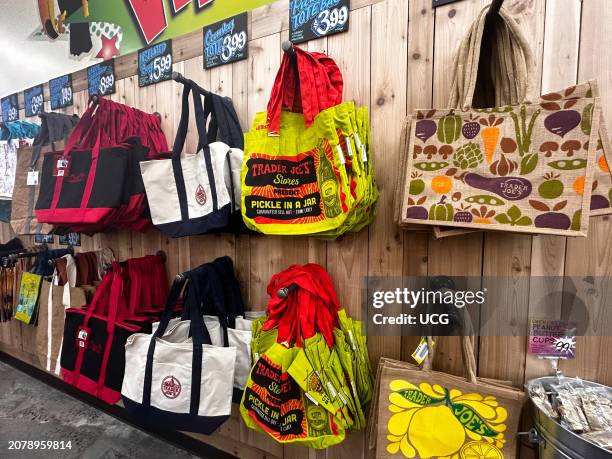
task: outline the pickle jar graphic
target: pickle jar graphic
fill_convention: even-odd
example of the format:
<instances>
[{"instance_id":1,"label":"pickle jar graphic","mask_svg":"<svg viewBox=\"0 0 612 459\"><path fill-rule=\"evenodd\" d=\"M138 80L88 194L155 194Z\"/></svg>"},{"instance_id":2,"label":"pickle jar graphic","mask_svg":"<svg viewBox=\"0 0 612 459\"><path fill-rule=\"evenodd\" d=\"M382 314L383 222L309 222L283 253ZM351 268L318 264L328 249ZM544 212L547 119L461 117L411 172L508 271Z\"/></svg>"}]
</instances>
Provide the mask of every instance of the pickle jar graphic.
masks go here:
<instances>
[{"instance_id":1,"label":"pickle jar graphic","mask_svg":"<svg viewBox=\"0 0 612 459\"><path fill-rule=\"evenodd\" d=\"M337 179L334 173L332 165L326 154L321 142L318 147L320 159L319 170L319 179L322 198L324 206L324 213L327 218L334 218L342 213L338 195L338 186Z\"/></svg>"}]
</instances>

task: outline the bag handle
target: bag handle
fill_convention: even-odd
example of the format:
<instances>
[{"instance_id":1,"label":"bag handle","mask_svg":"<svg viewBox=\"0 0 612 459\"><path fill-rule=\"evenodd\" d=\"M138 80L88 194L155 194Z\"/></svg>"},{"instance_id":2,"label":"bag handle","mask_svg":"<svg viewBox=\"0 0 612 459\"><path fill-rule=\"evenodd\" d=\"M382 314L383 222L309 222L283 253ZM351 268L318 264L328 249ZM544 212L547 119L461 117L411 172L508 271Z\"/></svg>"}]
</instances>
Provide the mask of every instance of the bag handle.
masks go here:
<instances>
[{"instance_id":1,"label":"bag handle","mask_svg":"<svg viewBox=\"0 0 612 459\"><path fill-rule=\"evenodd\" d=\"M482 9L466 35L461 42L453 63L453 79L448 106L468 110L473 107L477 90L479 71L490 71L495 87L495 106L511 105L532 102L537 98L536 77L536 67L533 53L520 25L504 8L500 9L498 19L493 34L491 43L483 43L485 25L490 4ZM481 55L481 49L483 45L491 48L491 66L487 67L484 62L480 67Z\"/></svg>"},{"instance_id":2,"label":"bag handle","mask_svg":"<svg viewBox=\"0 0 612 459\"><path fill-rule=\"evenodd\" d=\"M203 94L203 90L191 80L187 80L183 91L181 116L175 142L173 147L172 158L173 168L179 201L182 221L189 218L188 211L186 190L184 184L184 177L180 158L184 145L189 122L189 106L188 101L189 93L193 92L193 101L195 112L195 119L199 137L198 144L198 152L201 148L204 157L211 195L213 212L217 212L218 208L218 201L216 187L215 177L210 150L206 141L206 115L203 108L201 99Z\"/></svg>"},{"instance_id":3,"label":"bag handle","mask_svg":"<svg viewBox=\"0 0 612 459\"><path fill-rule=\"evenodd\" d=\"M197 415L199 409L201 384L202 364L203 344L211 344L210 336L200 314L196 313L199 309L200 292L197 283L197 276L191 271L184 274L180 280L175 280L170 290L163 315L156 332L152 335L147 353L143 386L143 392L142 405L149 408L151 404L151 396L153 361L157 339L162 337L166 330L181 292L184 288L185 307L189 308L191 317L190 328L193 343L190 415Z\"/></svg>"}]
</instances>

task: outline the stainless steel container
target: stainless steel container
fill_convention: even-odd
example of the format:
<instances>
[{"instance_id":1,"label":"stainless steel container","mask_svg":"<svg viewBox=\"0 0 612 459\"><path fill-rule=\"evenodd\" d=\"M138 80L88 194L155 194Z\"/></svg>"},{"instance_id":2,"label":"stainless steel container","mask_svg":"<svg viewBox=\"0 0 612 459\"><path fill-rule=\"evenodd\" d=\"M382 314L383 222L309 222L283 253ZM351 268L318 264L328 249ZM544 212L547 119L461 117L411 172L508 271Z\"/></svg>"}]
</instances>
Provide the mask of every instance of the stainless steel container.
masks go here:
<instances>
[{"instance_id":1,"label":"stainless steel container","mask_svg":"<svg viewBox=\"0 0 612 459\"><path fill-rule=\"evenodd\" d=\"M580 436L565 428L556 421L547 415L534 403L534 421L538 439L539 447L539 455L540 459L612 459L612 453L586 440ZM539 383L547 387L553 384L558 384L560 380L556 377L544 377L529 381L526 386L529 394L529 389L534 385ZM591 387L602 387L612 392L612 388L588 381L580 381L584 386ZM564 378L566 381L572 378Z\"/></svg>"}]
</instances>

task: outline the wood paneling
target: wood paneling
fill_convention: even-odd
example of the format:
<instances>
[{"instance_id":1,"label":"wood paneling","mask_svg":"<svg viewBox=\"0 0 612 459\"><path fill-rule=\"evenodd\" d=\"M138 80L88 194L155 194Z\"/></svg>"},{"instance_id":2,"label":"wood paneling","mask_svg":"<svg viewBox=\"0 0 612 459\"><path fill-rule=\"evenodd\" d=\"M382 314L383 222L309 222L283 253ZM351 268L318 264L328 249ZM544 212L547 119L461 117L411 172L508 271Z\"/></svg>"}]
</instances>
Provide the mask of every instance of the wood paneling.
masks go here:
<instances>
[{"instance_id":1,"label":"wood paneling","mask_svg":"<svg viewBox=\"0 0 612 459\"><path fill-rule=\"evenodd\" d=\"M593 217L589 237L572 239L552 236L531 236L500 233L477 233L437 240L424 231L399 232L392 220L393 189L400 150L399 141L402 118L416 108L447 106L453 55L462 36L487 0L463 0L432 10L431 0L353 0L350 31L304 44L311 51L324 51L336 60L344 75L345 98L370 108L376 176L381 193L376 222L360 233L346 235L334 242L288 237L212 235L170 240L154 229L144 234L119 233L83 237L83 251L110 245L120 257L141 256L164 248L168 255L167 269L170 276L221 255L233 256L242 290L249 309L264 310L267 302L265 289L270 276L294 263L317 262L329 269L342 306L355 318L361 315L361 288L364 276L498 276L506 278L504 291L490 292L490 298L503 312L512 336L482 337L475 342L480 376L508 379L517 385L550 372L550 365L526 354L528 317L561 316L561 299L544 295L564 288L562 280L541 276L594 276L596 286L587 294L599 296L589 316L589 333L611 330L612 318L606 292L596 280L612 274L611 218ZM535 54L538 68L538 86L547 92L597 77L607 121L612 120L612 50L607 41L612 32L612 12L603 0L516 0L505 3L524 27ZM174 40L175 69L217 93L231 97L243 127L246 131L256 113L265 110L281 55L280 44L288 35L288 0L282 0L250 13L250 59L205 72L202 66L200 30ZM236 412L217 434L201 440L244 458L310 458L365 457L363 435L352 435L344 444L321 453L299 447L278 445L266 436L246 429ZM162 124L170 145L174 140L181 109L181 86L171 81L141 89L136 85L134 55L117 58L118 90L113 99L162 115ZM612 362L607 355L612 338L590 336L579 339L576 359L562 363L564 372L612 385ZM382 355L410 360L417 337L368 337L373 360ZM22 325L14 322L0 325L0 347L33 362ZM439 338L434 367L460 375L463 367L458 339ZM75 106L66 108L64 113L83 113L88 101L83 71L75 75ZM185 151L196 149L195 125L190 126ZM12 236L8 225L0 227L3 242Z\"/></svg>"}]
</instances>

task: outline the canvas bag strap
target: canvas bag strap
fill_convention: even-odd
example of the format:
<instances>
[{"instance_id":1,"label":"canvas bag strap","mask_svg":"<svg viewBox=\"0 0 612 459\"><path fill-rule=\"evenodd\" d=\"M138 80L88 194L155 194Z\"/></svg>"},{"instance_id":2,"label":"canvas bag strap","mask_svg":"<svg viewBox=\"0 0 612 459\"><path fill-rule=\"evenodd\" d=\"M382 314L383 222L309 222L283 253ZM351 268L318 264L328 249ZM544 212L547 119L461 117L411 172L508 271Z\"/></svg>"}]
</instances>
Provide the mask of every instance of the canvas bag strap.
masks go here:
<instances>
[{"instance_id":1,"label":"canvas bag strap","mask_svg":"<svg viewBox=\"0 0 612 459\"><path fill-rule=\"evenodd\" d=\"M492 49L491 54L491 62L483 64L479 70L489 72L494 85L495 106L514 105L525 102L533 102L537 97L536 76L536 67L533 53L520 25L506 10L502 7L492 37L492 42L483 44ZM479 14L469 31L461 42L453 63L453 78L448 106L467 110L473 108L477 87L479 69L488 5Z\"/></svg>"}]
</instances>

